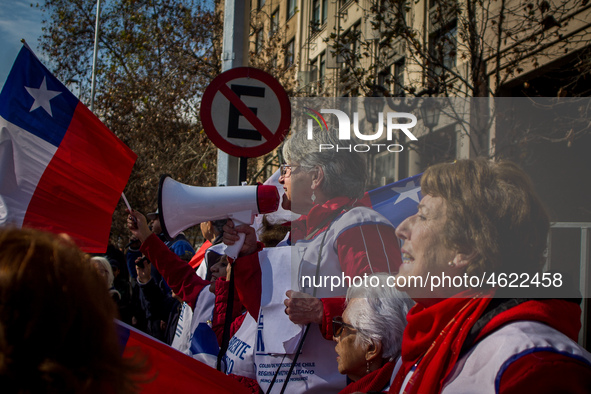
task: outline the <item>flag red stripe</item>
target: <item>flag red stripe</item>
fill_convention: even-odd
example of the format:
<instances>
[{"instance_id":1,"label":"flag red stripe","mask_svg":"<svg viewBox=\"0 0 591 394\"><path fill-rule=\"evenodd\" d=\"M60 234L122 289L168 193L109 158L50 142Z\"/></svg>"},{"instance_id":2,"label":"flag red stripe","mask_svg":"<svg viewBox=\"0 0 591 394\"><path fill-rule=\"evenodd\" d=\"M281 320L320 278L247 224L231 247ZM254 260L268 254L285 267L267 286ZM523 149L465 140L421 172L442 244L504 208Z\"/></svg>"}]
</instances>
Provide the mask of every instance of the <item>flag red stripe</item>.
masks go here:
<instances>
[{"instance_id":1,"label":"flag red stripe","mask_svg":"<svg viewBox=\"0 0 591 394\"><path fill-rule=\"evenodd\" d=\"M130 335L124 352L123 357L130 357L138 350L147 357L151 368L147 376L155 378L142 387L142 393L189 393L196 392L205 394L226 393L248 393L245 387L238 382L222 373L164 344L130 330Z\"/></svg>"},{"instance_id":2,"label":"flag red stripe","mask_svg":"<svg viewBox=\"0 0 591 394\"><path fill-rule=\"evenodd\" d=\"M113 212L128 179L137 156L126 146L83 105L78 103L68 130L59 147L40 180L28 208L23 225L47 230L56 233L64 232L69 234L84 251L91 253L101 253L105 251L109 235Z\"/></svg>"}]
</instances>

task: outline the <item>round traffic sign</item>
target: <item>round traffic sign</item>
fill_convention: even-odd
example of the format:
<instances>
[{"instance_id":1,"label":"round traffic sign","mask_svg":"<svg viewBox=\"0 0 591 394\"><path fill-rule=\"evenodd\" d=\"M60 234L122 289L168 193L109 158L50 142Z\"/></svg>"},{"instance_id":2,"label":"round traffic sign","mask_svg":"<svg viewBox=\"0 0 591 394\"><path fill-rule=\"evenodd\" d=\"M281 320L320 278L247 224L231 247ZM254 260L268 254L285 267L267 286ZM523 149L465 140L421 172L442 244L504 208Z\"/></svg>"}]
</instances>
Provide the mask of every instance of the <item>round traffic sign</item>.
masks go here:
<instances>
[{"instance_id":1,"label":"round traffic sign","mask_svg":"<svg viewBox=\"0 0 591 394\"><path fill-rule=\"evenodd\" d=\"M200 113L202 123L205 131L212 142L220 149L230 155L240 157L258 157L270 152L282 142L288 132L291 121L291 109L288 96L279 82L269 74L261 70L248 67L241 67L228 70L215 78L205 91L202 99Z\"/></svg>"}]
</instances>

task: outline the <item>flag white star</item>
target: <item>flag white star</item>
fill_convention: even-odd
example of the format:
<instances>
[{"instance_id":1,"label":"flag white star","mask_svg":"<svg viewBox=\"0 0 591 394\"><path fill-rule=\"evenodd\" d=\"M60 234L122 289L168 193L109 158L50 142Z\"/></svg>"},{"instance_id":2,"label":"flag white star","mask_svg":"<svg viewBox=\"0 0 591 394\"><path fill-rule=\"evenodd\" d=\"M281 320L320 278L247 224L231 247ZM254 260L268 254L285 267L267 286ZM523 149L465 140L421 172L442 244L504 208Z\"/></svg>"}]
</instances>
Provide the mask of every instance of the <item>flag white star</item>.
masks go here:
<instances>
[{"instance_id":1,"label":"flag white star","mask_svg":"<svg viewBox=\"0 0 591 394\"><path fill-rule=\"evenodd\" d=\"M63 92L47 90L46 82L46 78L45 76L39 88L24 87L28 92L35 100L29 112L31 112L40 107L41 107L51 116L53 117L50 103L50 99L51 100Z\"/></svg>"},{"instance_id":2,"label":"flag white star","mask_svg":"<svg viewBox=\"0 0 591 394\"><path fill-rule=\"evenodd\" d=\"M408 198L413 200L418 203L420 202L419 196L418 194L421 189L419 184L418 186L412 181L408 181L404 187L393 187L392 190L400 194L394 203L397 204Z\"/></svg>"}]
</instances>

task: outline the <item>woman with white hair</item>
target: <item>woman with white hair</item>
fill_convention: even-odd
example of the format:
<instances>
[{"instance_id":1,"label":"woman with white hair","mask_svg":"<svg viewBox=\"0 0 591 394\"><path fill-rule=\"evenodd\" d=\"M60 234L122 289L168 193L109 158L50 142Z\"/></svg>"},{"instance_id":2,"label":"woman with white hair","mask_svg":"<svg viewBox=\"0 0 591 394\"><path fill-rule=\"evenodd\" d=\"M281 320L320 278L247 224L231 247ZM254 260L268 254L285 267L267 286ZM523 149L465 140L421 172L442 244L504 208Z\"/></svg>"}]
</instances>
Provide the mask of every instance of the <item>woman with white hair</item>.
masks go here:
<instances>
[{"instance_id":1,"label":"woman with white hair","mask_svg":"<svg viewBox=\"0 0 591 394\"><path fill-rule=\"evenodd\" d=\"M364 195L367 177L366 160L361 154L344 149L329 150L318 147L335 146L340 143L337 130L314 129L310 135L304 131L295 131L285 143L283 152L286 163L282 166L279 181L285 191L282 202L283 208L301 215L297 220L292 221L288 247L273 251L257 245L253 229L244 225L235 227L230 219L224 228L224 243L231 245L239 239L238 231L246 234L240 256L233 265L238 296L251 315L259 321L257 347L266 350L255 353L258 383L265 392L326 392L342 390L346 385L344 377L338 373L332 343L332 318L342 314L345 294L350 283L377 272L397 272L401 262L401 255L394 228L388 220L373 210ZM277 303L279 296L261 305L263 286L277 288L276 294L288 296ZM262 272L261 261L268 261L272 269ZM284 278L292 278L291 283L281 282ZM342 278L337 285L332 280ZM298 328L293 323L307 326ZM272 278L265 273L276 275Z\"/></svg>"},{"instance_id":2,"label":"woman with white hair","mask_svg":"<svg viewBox=\"0 0 591 394\"><path fill-rule=\"evenodd\" d=\"M96 269L100 276L104 278L108 289L109 289L109 293L115 302L118 302L121 298L120 293L115 289L114 284L114 276L110 262L104 257L96 256L89 259L94 268Z\"/></svg>"},{"instance_id":3,"label":"woman with white hair","mask_svg":"<svg viewBox=\"0 0 591 394\"><path fill-rule=\"evenodd\" d=\"M347 292L346 308L342 316L333 318L333 339L336 343L335 350L337 354L338 369L341 374L346 374L351 383L339 393L365 392L376 391L380 392L388 389L400 354L403 332L406 325L406 314L414 303L406 294L399 291L387 281L393 276L383 273L379 273L367 277L369 286L361 287L350 287Z\"/></svg>"}]
</instances>

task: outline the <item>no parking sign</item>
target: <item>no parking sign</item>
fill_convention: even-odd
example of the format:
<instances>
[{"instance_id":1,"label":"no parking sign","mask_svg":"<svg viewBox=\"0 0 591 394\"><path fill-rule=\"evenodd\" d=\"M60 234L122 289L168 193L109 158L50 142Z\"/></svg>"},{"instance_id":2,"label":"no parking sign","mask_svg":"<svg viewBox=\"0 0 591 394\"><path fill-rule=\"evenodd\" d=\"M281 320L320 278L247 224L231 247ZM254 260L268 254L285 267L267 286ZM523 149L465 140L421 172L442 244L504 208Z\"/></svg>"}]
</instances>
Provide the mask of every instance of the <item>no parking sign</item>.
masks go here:
<instances>
[{"instance_id":1,"label":"no parking sign","mask_svg":"<svg viewBox=\"0 0 591 394\"><path fill-rule=\"evenodd\" d=\"M288 132L291 120L291 110L288 96L279 82L269 74L261 70L248 67L241 67L231 69L217 76L208 87L204 93L201 105L200 114L204 129L208 136L218 148L230 155L238 157L258 157L270 152L280 144Z\"/></svg>"}]
</instances>

